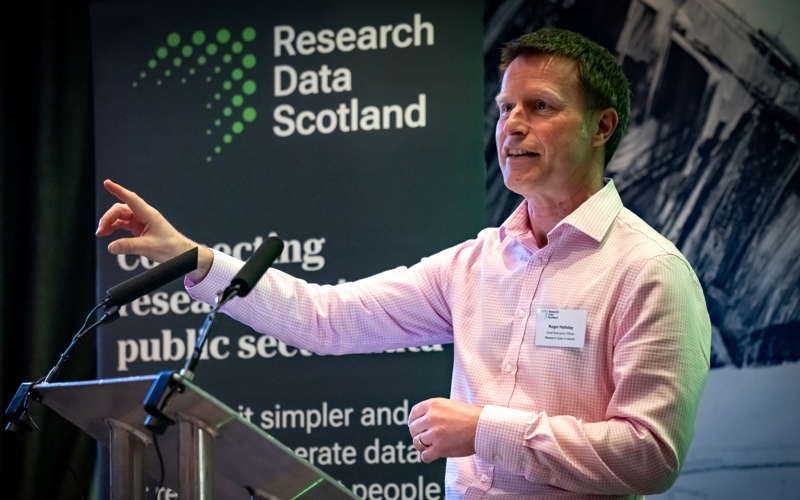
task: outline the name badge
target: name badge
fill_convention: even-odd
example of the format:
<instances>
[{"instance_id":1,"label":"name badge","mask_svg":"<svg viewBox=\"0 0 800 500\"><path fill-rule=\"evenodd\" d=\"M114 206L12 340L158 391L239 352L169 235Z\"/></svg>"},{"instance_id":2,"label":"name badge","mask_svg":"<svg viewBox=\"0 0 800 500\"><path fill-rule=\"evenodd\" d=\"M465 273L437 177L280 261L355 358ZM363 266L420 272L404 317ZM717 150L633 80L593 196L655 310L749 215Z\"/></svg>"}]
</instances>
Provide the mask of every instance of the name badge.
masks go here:
<instances>
[{"instance_id":1,"label":"name badge","mask_svg":"<svg viewBox=\"0 0 800 500\"><path fill-rule=\"evenodd\" d=\"M580 349L584 347L587 316L587 310L571 310L538 308L537 313L537 324L535 342L537 346L567 347Z\"/></svg>"}]
</instances>

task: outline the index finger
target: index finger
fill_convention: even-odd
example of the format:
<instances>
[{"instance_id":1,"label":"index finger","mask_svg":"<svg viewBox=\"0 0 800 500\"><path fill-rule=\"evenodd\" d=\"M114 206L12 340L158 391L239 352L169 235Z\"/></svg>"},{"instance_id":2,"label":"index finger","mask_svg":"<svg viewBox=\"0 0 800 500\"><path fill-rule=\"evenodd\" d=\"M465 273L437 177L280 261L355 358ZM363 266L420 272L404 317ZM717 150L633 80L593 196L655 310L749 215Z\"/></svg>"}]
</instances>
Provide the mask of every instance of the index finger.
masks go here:
<instances>
[{"instance_id":1,"label":"index finger","mask_svg":"<svg viewBox=\"0 0 800 500\"><path fill-rule=\"evenodd\" d=\"M142 223L147 223L154 209L135 193L108 179L104 181L104 188L110 193L126 204L127 204L134 214L138 215Z\"/></svg>"}]
</instances>

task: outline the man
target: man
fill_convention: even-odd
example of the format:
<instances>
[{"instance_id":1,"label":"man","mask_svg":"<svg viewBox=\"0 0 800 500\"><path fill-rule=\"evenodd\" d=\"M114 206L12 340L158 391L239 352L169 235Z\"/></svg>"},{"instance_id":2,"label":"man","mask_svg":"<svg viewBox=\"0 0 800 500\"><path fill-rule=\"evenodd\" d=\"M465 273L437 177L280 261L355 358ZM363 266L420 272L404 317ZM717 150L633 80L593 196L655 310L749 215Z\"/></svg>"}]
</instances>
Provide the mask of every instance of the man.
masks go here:
<instances>
[{"instance_id":1,"label":"man","mask_svg":"<svg viewBox=\"0 0 800 500\"><path fill-rule=\"evenodd\" d=\"M672 244L623 207L612 181L604 182L603 171L622 135L629 110L629 90L624 76L608 51L572 32L548 29L516 39L504 49L496 142L506 186L526 199L501 227L483 230L476 238L425 259L411 268L399 268L359 281L336 286L314 286L271 269L249 296L226 305L226 313L287 343L319 353L373 352L398 347L454 342L455 358L451 398L422 401L410 411L409 432L425 463L448 456L446 482L447 498L630 498L667 489L676 478L692 437L695 415L709 365L710 325L701 288L687 261ZM101 218L97 234L102 237L122 228L135 236L110 243L110 253L136 253L161 262L197 245L171 227L159 213L122 187L106 180L106 188L122 200ZM199 269L187 276L187 288L194 297L208 302L228 283L242 263L226 255L201 247Z\"/></svg>"}]
</instances>

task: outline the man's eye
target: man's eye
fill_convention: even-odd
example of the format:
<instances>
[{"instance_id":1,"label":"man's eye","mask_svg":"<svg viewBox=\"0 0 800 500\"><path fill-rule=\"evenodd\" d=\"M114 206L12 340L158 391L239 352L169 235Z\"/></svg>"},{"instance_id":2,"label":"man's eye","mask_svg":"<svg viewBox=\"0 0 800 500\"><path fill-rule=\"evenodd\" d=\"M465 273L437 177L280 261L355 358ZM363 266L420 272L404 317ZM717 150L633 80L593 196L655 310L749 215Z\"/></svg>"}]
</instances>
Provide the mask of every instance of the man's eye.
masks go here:
<instances>
[{"instance_id":1,"label":"man's eye","mask_svg":"<svg viewBox=\"0 0 800 500\"><path fill-rule=\"evenodd\" d=\"M504 103L500 105L500 110L502 113L506 113L510 112L513 108L513 105L509 103Z\"/></svg>"},{"instance_id":2,"label":"man's eye","mask_svg":"<svg viewBox=\"0 0 800 500\"><path fill-rule=\"evenodd\" d=\"M547 108L547 104L543 101L538 101L536 104L536 108L540 110L546 110Z\"/></svg>"}]
</instances>

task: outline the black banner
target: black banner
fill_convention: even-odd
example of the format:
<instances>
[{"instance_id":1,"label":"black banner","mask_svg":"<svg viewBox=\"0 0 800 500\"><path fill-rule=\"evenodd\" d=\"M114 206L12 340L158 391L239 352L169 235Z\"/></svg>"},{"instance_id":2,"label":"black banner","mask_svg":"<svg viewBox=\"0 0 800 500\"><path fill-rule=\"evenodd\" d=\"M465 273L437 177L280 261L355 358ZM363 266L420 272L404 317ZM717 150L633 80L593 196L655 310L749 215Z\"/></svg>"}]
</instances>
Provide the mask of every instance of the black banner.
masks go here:
<instances>
[{"instance_id":1,"label":"black banner","mask_svg":"<svg viewBox=\"0 0 800 500\"><path fill-rule=\"evenodd\" d=\"M354 280L419 259L475 235L485 225L482 123L482 3L464 0L428 2L215 2L97 2L92 8L98 190L107 177L139 193L185 235L244 260L270 235L278 234L287 245L275 267L313 283L330 284ZM421 465L405 426L409 408L422 399L448 395L453 348L439 345L369 355L326 357L296 349L224 317L216 328L197 370L196 383L364 497L442 499L444 463ZM99 336L99 377L131 376L180 367L209 307L190 300L179 282L127 305L120 320L102 329ZM98 243L99 299L108 288L154 265L145 258L108 255L105 240ZM101 191L97 203L98 217L116 200Z\"/></svg>"}]
</instances>

